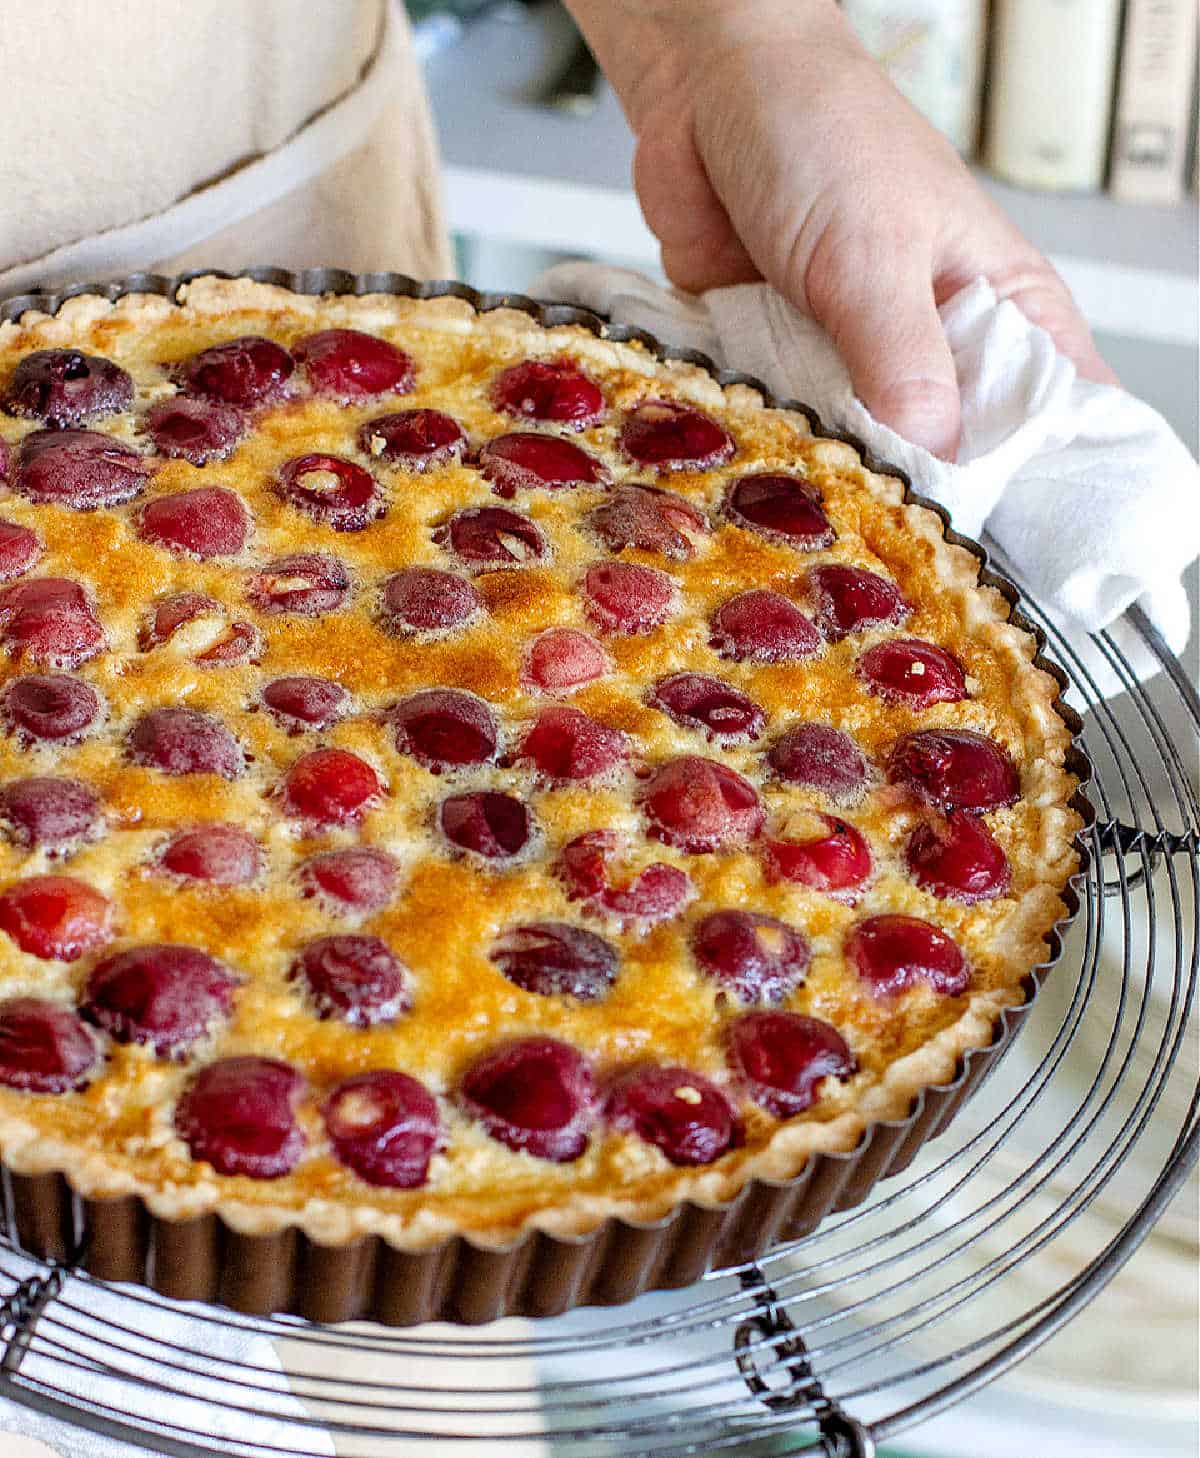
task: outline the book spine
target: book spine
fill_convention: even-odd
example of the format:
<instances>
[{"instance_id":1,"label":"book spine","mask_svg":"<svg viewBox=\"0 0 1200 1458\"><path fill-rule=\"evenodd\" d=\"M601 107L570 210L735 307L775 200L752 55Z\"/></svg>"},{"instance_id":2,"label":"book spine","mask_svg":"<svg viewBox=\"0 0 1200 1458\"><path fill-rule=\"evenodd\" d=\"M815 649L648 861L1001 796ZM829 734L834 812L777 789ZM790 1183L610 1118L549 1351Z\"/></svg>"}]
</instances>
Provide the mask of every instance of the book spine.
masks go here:
<instances>
[{"instance_id":1,"label":"book spine","mask_svg":"<svg viewBox=\"0 0 1200 1458\"><path fill-rule=\"evenodd\" d=\"M1182 198L1191 106L1197 23L1197 0L1129 0L1123 36L1110 188L1117 198L1127 202L1169 204Z\"/></svg>"},{"instance_id":2,"label":"book spine","mask_svg":"<svg viewBox=\"0 0 1200 1458\"><path fill-rule=\"evenodd\" d=\"M1103 185L1111 117L1121 0L995 0L992 61L987 104L985 161L993 172L1019 185L1062 190L1098 189Z\"/></svg>"}]
</instances>

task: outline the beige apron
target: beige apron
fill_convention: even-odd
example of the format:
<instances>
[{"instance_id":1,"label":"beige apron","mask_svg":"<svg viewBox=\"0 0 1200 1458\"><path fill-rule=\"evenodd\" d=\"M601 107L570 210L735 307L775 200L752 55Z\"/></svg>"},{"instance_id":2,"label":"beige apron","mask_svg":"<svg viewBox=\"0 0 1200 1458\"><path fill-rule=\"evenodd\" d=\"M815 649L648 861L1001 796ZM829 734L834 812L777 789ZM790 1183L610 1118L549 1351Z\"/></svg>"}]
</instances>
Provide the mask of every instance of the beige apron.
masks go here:
<instances>
[{"instance_id":1,"label":"beige apron","mask_svg":"<svg viewBox=\"0 0 1200 1458\"><path fill-rule=\"evenodd\" d=\"M45 0L35 5L21 2L5 10L6 53L27 58L0 101L0 134L7 138L0 187L0 294L112 277L149 267L165 271L208 266L234 270L256 263L395 271L445 278L450 266L438 195L436 152L422 81L399 0L190 0L187 5L164 7L156 0Z\"/></svg>"}]
</instances>

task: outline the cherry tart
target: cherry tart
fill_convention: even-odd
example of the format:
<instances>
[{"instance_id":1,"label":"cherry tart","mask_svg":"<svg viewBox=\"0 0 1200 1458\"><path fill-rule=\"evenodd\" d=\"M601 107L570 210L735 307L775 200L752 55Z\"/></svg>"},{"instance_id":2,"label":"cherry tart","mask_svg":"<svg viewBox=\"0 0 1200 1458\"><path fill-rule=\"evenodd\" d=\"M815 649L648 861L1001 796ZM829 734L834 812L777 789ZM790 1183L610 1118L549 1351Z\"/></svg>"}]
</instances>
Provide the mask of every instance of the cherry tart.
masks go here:
<instances>
[{"instance_id":1,"label":"cherry tart","mask_svg":"<svg viewBox=\"0 0 1200 1458\"><path fill-rule=\"evenodd\" d=\"M407 1260L462 1236L473 1250L511 1249L527 1234L577 1247L612 1218L643 1231L685 1203L725 1210L751 1182L793 1182L812 1159L855 1149L873 1124L905 1118L921 1090L947 1085L967 1050L985 1048L1045 953L1076 863L1070 735L1030 639L933 514L799 414L646 348L451 297L307 296L246 280L200 278L166 297L76 298L0 329L0 1156L20 1177L61 1176L85 1202L130 1200L158 1221L224 1220L246 1239L296 1231L326 1252L375 1236ZM418 1314L461 1314L450 1293Z\"/></svg>"}]
</instances>

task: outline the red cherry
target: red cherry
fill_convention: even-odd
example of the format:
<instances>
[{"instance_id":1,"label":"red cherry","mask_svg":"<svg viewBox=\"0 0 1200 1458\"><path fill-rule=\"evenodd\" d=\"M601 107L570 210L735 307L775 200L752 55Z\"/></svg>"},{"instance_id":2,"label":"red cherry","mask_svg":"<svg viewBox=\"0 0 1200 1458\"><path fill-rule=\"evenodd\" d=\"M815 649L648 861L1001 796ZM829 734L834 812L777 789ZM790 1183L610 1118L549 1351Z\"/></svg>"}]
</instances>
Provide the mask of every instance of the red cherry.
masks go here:
<instances>
[{"instance_id":1,"label":"red cherry","mask_svg":"<svg viewBox=\"0 0 1200 1458\"><path fill-rule=\"evenodd\" d=\"M12 883L0 896L0 929L7 933L22 951L42 959L73 961L109 940L112 908L107 898L87 883L72 877L49 875L32 877Z\"/></svg>"},{"instance_id":2,"label":"red cherry","mask_svg":"<svg viewBox=\"0 0 1200 1458\"><path fill-rule=\"evenodd\" d=\"M320 825L354 824L361 820L371 806L384 792L384 787L374 769L354 753L336 748L324 748L302 755L289 769L282 786L283 811L290 816Z\"/></svg>"},{"instance_id":3,"label":"red cherry","mask_svg":"<svg viewBox=\"0 0 1200 1458\"><path fill-rule=\"evenodd\" d=\"M368 471L348 459L319 451L291 459L281 467L278 480L278 492L289 502L317 522L340 532L360 531L384 512L384 505L378 484Z\"/></svg>"},{"instance_id":4,"label":"red cherry","mask_svg":"<svg viewBox=\"0 0 1200 1458\"><path fill-rule=\"evenodd\" d=\"M25 356L16 366L4 392L2 409L10 415L34 418L57 428L79 425L83 421L122 412L130 407L135 389L130 375L109 359L70 349L42 349Z\"/></svg>"},{"instance_id":5,"label":"red cherry","mask_svg":"<svg viewBox=\"0 0 1200 1458\"><path fill-rule=\"evenodd\" d=\"M769 539L807 552L828 547L835 535L822 506L817 488L806 479L776 474L760 474L741 478L732 485L727 495L725 512L734 525L756 532Z\"/></svg>"},{"instance_id":6,"label":"red cherry","mask_svg":"<svg viewBox=\"0 0 1200 1458\"><path fill-rule=\"evenodd\" d=\"M513 796L498 792L477 791L447 798L441 804L438 817L442 833L455 846L490 859L502 859L517 855L527 845L531 832L531 818L525 805Z\"/></svg>"},{"instance_id":7,"label":"red cherry","mask_svg":"<svg viewBox=\"0 0 1200 1458\"><path fill-rule=\"evenodd\" d=\"M468 692L451 689L431 689L414 694L398 702L387 714L394 727L398 752L409 754L425 767L436 773L464 765L491 762L497 750L497 728L490 709L484 700Z\"/></svg>"},{"instance_id":8,"label":"red cherry","mask_svg":"<svg viewBox=\"0 0 1200 1458\"><path fill-rule=\"evenodd\" d=\"M190 395L200 395L243 409L249 409L276 399L284 393L295 366L291 355L280 345L263 337L250 335L234 339L201 351L177 365L177 376L183 389Z\"/></svg>"},{"instance_id":9,"label":"red cherry","mask_svg":"<svg viewBox=\"0 0 1200 1458\"><path fill-rule=\"evenodd\" d=\"M319 1017L335 1018L352 1026L364 1027L393 1022L411 1003L403 965L383 940L375 936L339 934L314 940L303 947L291 969L290 978L303 983Z\"/></svg>"},{"instance_id":10,"label":"red cherry","mask_svg":"<svg viewBox=\"0 0 1200 1458\"><path fill-rule=\"evenodd\" d=\"M133 947L102 960L92 971L86 986L82 1012L87 1019L110 1034L118 1042L150 1045L158 1057L179 1056L209 1031L215 1022L229 1016L237 980L224 965L196 947L163 943Z\"/></svg>"},{"instance_id":11,"label":"red cherry","mask_svg":"<svg viewBox=\"0 0 1200 1458\"><path fill-rule=\"evenodd\" d=\"M254 880L260 870L260 852L257 843L249 833L235 825L212 824L176 835L161 853L160 862L163 869L181 877L223 885L242 885Z\"/></svg>"},{"instance_id":12,"label":"red cherry","mask_svg":"<svg viewBox=\"0 0 1200 1458\"><path fill-rule=\"evenodd\" d=\"M814 815L814 830L818 822L822 828L809 839L776 839L767 841L765 849L767 864L774 877L797 883L817 891L834 894L859 887L872 871L872 857L866 841L859 831L847 822L831 815Z\"/></svg>"},{"instance_id":13,"label":"red cherry","mask_svg":"<svg viewBox=\"0 0 1200 1458\"><path fill-rule=\"evenodd\" d=\"M589 615L601 629L614 633L633 635L649 632L667 620L674 606L676 589L674 580L656 569L622 561L598 563L587 570L582 587Z\"/></svg>"},{"instance_id":14,"label":"red cherry","mask_svg":"<svg viewBox=\"0 0 1200 1458\"><path fill-rule=\"evenodd\" d=\"M100 714L100 702L94 690L83 681L63 675L29 675L12 681L4 693L3 713L12 729L25 741L76 742L94 724Z\"/></svg>"},{"instance_id":15,"label":"red cherry","mask_svg":"<svg viewBox=\"0 0 1200 1458\"><path fill-rule=\"evenodd\" d=\"M221 606L215 599L196 591L184 591L164 597L154 604L147 622L139 634L139 646L142 651L149 651L170 640L181 627L200 618L221 615Z\"/></svg>"},{"instance_id":16,"label":"red cherry","mask_svg":"<svg viewBox=\"0 0 1200 1458\"><path fill-rule=\"evenodd\" d=\"M626 415L619 437L619 444L627 456L636 463L662 471L679 469L696 470L710 469L730 459L736 449L733 439L716 421L697 409L672 400L653 399L642 402Z\"/></svg>"},{"instance_id":17,"label":"red cherry","mask_svg":"<svg viewBox=\"0 0 1200 1458\"><path fill-rule=\"evenodd\" d=\"M179 395L158 402L147 411L142 427L159 454L172 458L181 458L198 467L227 457L242 438L246 428L245 417L235 407L214 401Z\"/></svg>"},{"instance_id":18,"label":"red cherry","mask_svg":"<svg viewBox=\"0 0 1200 1458\"><path fill-rule=\"evenodd\" d=\"M203 667L219 667L238 666L259 661L265 649L265 641L260 631L253 625L244 621L232 623L224 636L204 651L195 655L192 661Z\"/></svg>"},{"instance_id":19,"label":"red cherry","mask_svg":"<svg viewBox=\"0 0 1200 1458\"><path fill-rule=\"evenodd\" d=\"M919 885L937 896L970 903L1003 895L1011 884L1011 870L1005 852L979 819L962 811L955 811L942 821L918 825L909 839L906 854L908 868Z\"/></svg>"},{"instance_id":20,"label":"red cherry","mask_svg":"<svg viewBox=\"0 0 1200 1458\"><path fill-rule=\"evenodd\" d=\"M156 498L142 509L139 531L142 539L175 552L183 552L202 559L235 555L243 550L249 538L252 526L249 514L241 498L235 492L219 487L204 487L194 490L174 493Z\"/></svg>"},{"instance_id":21,"label":"red cherry","mask_svg":"<svg viewBox=\"0 0 1200 1458\"><path fill-rule=\"evenodd\" d=\"M41 558L43 549L38 537L30 528L0 519L0 583L5 583L31 569ZM0 481L4 473L0 470Z\"/></svg>"},{"instance_id":22,"label":"red cherry","mask_svg":"<svg viewBox=\"0 0 1200 1458\"><path fill-rule=\"evenodd\" d=\"M366 422L359 428L358 445L364 453L407 471L422 472L434 466L462 457L468 441L460 426L448 415L434 409L417 409L386 415Z\"/></svg>"},{"instance_id":23,"label":"red cherry","mask_svg":"<svg viewBox=\"0 0 1200 1458\"><path fill-rule=\"evenodd\" d=\"M903 702L916 709L923 709L940 702L955 702L967 697L963 669L950 654L931 644L911 639L890 639L875 645L858 659L857 672L871 691L888 701Z\"/></svg>"},{"instance_id":24,"label":"red cherry","mask_svg":"<svg viewBox=\"0 0 1200 1458\"><path fill-rule=\"evenodd\" d=\"M596 423L604 410L604 398L597 384L568 359L527 360L503 370L492 384L492 399L497 409L518 417L562 423L579 429Z\"/></svg>"},{"instance_id":25,"label":"red cherry","mask_svg":"<svg viewBox=\"0 0 1200 1458\"><path fill-rule=\"evenodd\" d=\"M618 955L612 945L603 938L583 928L566 923L542 921L511 928L495 942L489 954L491 960L509 980L525 991L544 996L570 996L582 1001L595 1001L607 993L618 975Z\"/></svg>"},{"instance_id":26,"label":"red cherry","mask_svg":"<svg viewBox=\"0 0 1200 1458\"><path fill-rule=\"evenodd\" d=\"M199 710L164 708L149 711L136 722L128 738L130 756L134 763L157 769L168 775L215 774L232 780L240 774L244 764L242 747L223 723Z\"/></svg>"},{"instance_id":27,"label":"red cherry","mask_svg":"<svg viewBox=\"0 0 1200 1458\"><path fill-rule=\"evenodd\" d=\"M813 623L790 600L775 592L763 588L742 592L725 603L713 614L711 644L723 657L737 661L765 663L800 661L818 653L823 643Z\"/></svg>"},{"instance_id":28,"label":"red cherry","mask_svg":"<svg viewBox=\"0 0 1200 1458\"><path fill-rule=\"evenodd\" d=\"M558 1163L572 1162L584 1153L596 1111L596 1096L592 1070L583 1056L567 1044L549 1037L530 1037L485 1054L466 1071L461 1084L461 1098L467 1112L479 1121L489 1136L512 1149Z\"/></svg>"},{"instance_id":29,"label":"red cherry","mask_svg":"<svg viewBox=\"0 0 1200 1458\"><path fill-rule=\"evenodd\" d=\"M966 991L970 981L970 971L960 947L946 932L923 920L901 915L881 915L859 922L851 930L845 940L845 954L875 997L890 997L923 981L939 994L956 997Z\"/></svg>"},{"instance_id":30,"label":"red cherry","mask_svg":"<svg viewBox=\"0 0 1200 1458\"><path fill-rule=\"evenodd\" d=\"M33 501L84 511L120 505L140 494L155 466L132 448L106 434L90 430L44 430L27 435L21 445L14 490Z\"/></svg>"},{"instance_id":31,"label":"red cherry","mask_svg":"<svg viewBox=\"0 0 1200 1458\"><path fill-rule=\"evenodd\" d=\"M816 605L815 619L824 637L831 642L839 641L849 634L876 627L900 625L911 612L895 584L873 572L839 563L820 565L810 571L807 580Z\"/></svg>"},{"instance_id":32,"label":"red cherry","mask_svg":"<svg viewBox=\"0 0 1200 1458\"><path fill-rule=\"evenodd\" d=\"M531 762L542 777L554 781L584 781L612 773L627 760L629 752L627 737L622 731L601 725L580 710L563 706L554 706L541 709L524 739L517 760Z\"/></svg>"},{"instance_id":33,"label":"red cherry","mask_svg":"<svg viewBox=\"0 0 1200 1458\"><path fill-rule=\"evenodd\" d=\"M75 778L32 777L9 782L0 789L0 816L7 822L12 840L19 845L44 848L52 855L61 854L92 833L101 823L101 812L98 798L90 787Z\"/></svg>"},{"instance_id":34,"label":"red cherry","mask_svg":"<svg viewBox=\"0 0 1200 1458\"><path fill-rule=\"evenodd\" d=\"M60 578L26 578L0 590L0 628L13 656L61 668L74 668L98 655L106 648L105 636L95 611L83 588L77 582Z\"/></svg>"},{"instance_id":35,"label":"red cherry","mask_svg":"<svg viewBox=\"0 0 1200 1458\"><path fill-rule=\"evenodd\" d=\"M600 462L576 445L560 436L531 432L516 432L492 439L479 451L480 468L485 479L491 483L496 494L506 498L514 496L517 490L554 489L606 483L609 475Z\"/></svg>"},{"instance_id":36,"label":"red cherry","mask_svg":"<svg viewBox=\"0 0 1200 1458\"><path fill-rule=\"evenodd\" d=\"M336 1158L370 1185L411 1190L427 1183L429 1162L442 1143L442 1129L436 1101L418 1081L403 1073L378 1069L346 1079L334 1088L322 1107L322 1116Z\"/></svg>"},{"instance_id":37,"label":"red cherry","mask_svg":"<svg viewBox=\"0 0 1200 1458\"><path fill-rule=\"evenodd\" d=\"M339 684L327 679L305 676L295 676L274 680L263 688L262 696L264 703L291 733L328 728L343 716L349 701L348 692Z\"/></svg>"},{"instance_id":38,"label":"red cherry","mask_svg":"<svg viewBox=\"0 0 1200 1458\"><path fill-rule=\"evenodd\" d=\"M605 1113L612 1127L656 1146L674 1166L697 1166L711 1163L727 1152L737 1141L738 1127L735 1113L726 1096L710 1081L683 1067L650 1065L630 1070L613 1085L606 1100Z\"/></svg>"},{"instance_id":39,"label":"red cherry","mask_svg":"<svg viewBox=\"0 0 1200 1458\"><path fill-rule=\"evenodd\" d=\"M367 912L379 910L394 898L399 868L393 858L382 851L360 845L315 855L300 868L299 879L302 894L306 897L317 897L338 913L346 911Z\"/></svg>"},{"instance_id":40,"label":"red cherry","mask_svg":"<svg viewBox=\"0 0 1200 1458\"><path fill-rule=\"evenodd\" d=\"M526 649L520 683L525 689L550 693L569 693L605 675L611 668L610 660L599 644L586 633L570 628L551 628L538 635Z\"/></svg>"},{"instance_id":41,"label":"red cherry","mask_svg":"<svg viewBox=\"0 0 1200 1458\"><path fill-rule=\"evenodd\" d=\"M403 394L412 390L414 382L414 367L410 357L383 339L354 329L334 328L310 334L297 341L293 348L293 356L304 368L310 388L317 394L348 403L391 392Z\"/></svg>"},{"instance_id":42,"label":"red cherry","mask_svg":"<svg viewBox=\"0 0 1200 1458\"><path fill-rule=\"evenodd\" d=\"M641 794L642 803L652 837L692 853L712 851L723 845L744 843L758 835L764 818L759 798L749 782L723 764L696 756L683 756L658 768Z\"/></svg>"},{"instance_id":43,"label":"red cherry","mask_svg":"<svg viewBox=\"0 0 1200 1458\"><path fill-rule=\"evenodd\" d=\"M510 509L497 507L478 507L457 512L433 534L435 543L451 550L472 570L478 572L523 566L544 559L548 552L548 545L539 528L528 518Z\"/></svg>"},{"instance_id":44,"label":"red cherry","mask_svg":"<svg viewBox=\"0 0 1200 1458\"><path fill-rule=\"evenodd\" d=\"M789 924L763 914L736 910L723 910L706 915L694 929L690 945L699 967L743 1003L778 1003L803 983L812 953L806 938Z\"/></svg>"},{"instance_id":45,"label":"red cherry","mask_svg":"<svg viewBox=\"0 0 1200 1458\"><path fill-rule=\"evenodd\" d=\"M455 574L427 567L408 567L388 578L384 584L382 598L382 622L385 629L397 637L414 632L436 632L460 628L483 610L483 600L473 584Z\"/></svg>"},{"instance_id":46,"label":"red cherry","mask_svg":"<svg viewBox=\"0 0 1200 1458\"><path fill-rule=\"evenodd\" d=\"M246 1056L221 1060L201 1068L175 1108L175 1128L195 1159L208 1162L218 1174L263 1179L280 1178L294 1167L304 1150L307 1141L295 1118L295 1105L304 1089L304 1078L287 1063L262 1057Z\"/></svg>"},{"instance_id":47,"label":"red cherry","mask_svg":"<svg viewBox=\"0 0 1200 1458\"><path fill-rule=\"evenodd\" d=\"M672 559L689 560L695 556L696 547L693 539L709 532L708 522L700 510L677 494L655 486L628 485L617 488L604 503L589 514L587 522L604 545L615 554L629 547L657 553Z\"/></svg>"},{"instance_id":48,"label":"red cherry","mask_svg":"<svg viewBox=\"0 0 1200 1458\"><path fill-rule=\"evenodd\" d=\"M247 589L248 600L261 612L268 615L287 613L316 618L341 607L349 591L350 579L345 565L338 558L322 553L299 553L275 559L250 577Z\"/></svg>"},{"instance_id":49,"label":"red cherry","mask_svg":"<svg viewBox=\"0 0 1200 1458\"><path fill-rule=\"evenodd\" d=\"M620 849L620 839L614 831L586 831L564 847L555 868L565 883L568 896L573 900L584 900L597 910L610 914L623 924L629 922L649 926L674 917L695 892L692 882L685 872L669 865L657 863L648 866L624 886L609 886L608 862Z\"/></svg>"},{"instance_id":50,"label":"red cherry","mask_svg":"<svg viewBox=\"0 0 1200 1458\"><path fill-rule=\"evenodd\" d=\"M19 997L0 1002L0 1085L38 1094L58 1094L80 1086L99 1061L99 1052L91 1033L74 1012L55 1003L32 997Z\"/></svg>"},{"instance_id":51,"label":"red cherry","mask_svg":"<svg viewBox=\"0 0 1200 1458\"><path fill-rule=\"evenodd\" d=\"M751 1098L775 1118L788 1119L805 1111L816 1101L823 1080L832 1076L844 1081L857 1071L857 1062L840 1033L828 1023L815 1018L784 1011L747 1012L736 1019L729 1029L730 1059L735 1069L745 1078Z\"/></svg>"},{"instance_id":52,"label":"red cherry","mask_svg":"<svg viewBox=\"0 0 1200 1458\"><path fill-rule=\"evenodd\" d=\"M903 735L895 744L885 765L889 782L904 785L920 799L944 811L960 809L980 813L1012 804L1020 794L1019 773L1006 751L985 735L966 730L926 730Z\"/></svg>"},{"instance_id":53,"label":"red cherry","mask_svg":"<svg viewBox=\"0 0 1200 1458\"><path fill-rule=\"evenodd\" d=\"M867 782L867 766L865 758L849 734L825 724L806 722L794 726L778 739L767 755L767 762L780 779L819 790L836 800L847 801L860 797Z\"/></svg>"},{"instance_id":54,"label":"red cherry","mask_svg":"<svg viewBox=\"0 0 1200 1458\"><path fill-rule=\"evenodd\" d=\"M741 692L718 678L696 673L679 673L660 680L647 699L650 706L660 710L685 727L704 729L709 738L728 744L755 738L761 731L765 717L762 709Z\"/></svg>"}]
</instances>

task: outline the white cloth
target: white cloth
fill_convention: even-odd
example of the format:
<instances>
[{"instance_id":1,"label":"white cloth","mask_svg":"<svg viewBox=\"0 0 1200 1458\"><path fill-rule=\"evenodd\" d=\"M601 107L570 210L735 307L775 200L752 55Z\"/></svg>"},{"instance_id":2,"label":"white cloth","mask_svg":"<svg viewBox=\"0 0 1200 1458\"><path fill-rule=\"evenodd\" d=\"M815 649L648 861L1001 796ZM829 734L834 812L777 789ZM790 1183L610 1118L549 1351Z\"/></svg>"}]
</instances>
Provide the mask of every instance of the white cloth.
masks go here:
<instances>
[{"instance_id":1,"label":"white cloth","mask_svg":"<svg viewBox=\"0 0 1200 1458\"><path fill-rule=\"evenodd\" d=\"M1132 603L1141 606L1177 655L1188 641L1192 613L1180 574L1200 553L1200 473L1186 448L1159 413L1121 389L1084 381L1047 335L979 278L940 308L962 395L962 436L957 462L945 463L874 420L854 394L847 370L825 331L764 284L747 284L714 290L697 298L660 287L636 272L585 263L565 263L544 272L532 289L538 296L579 303L619 321L647 329L665 343L702 350L720 364L757 376L778 396L808 403L828 426L844 428L909 476L916 490L947 508L956 529L977 540L985 532L1015 568L1028 591L1064 631L1106 694L1121 686L1085 635L1107 627L1144 677L1158 665L1130 627L1117 621Z\"/></svg>"}]
</instances>

